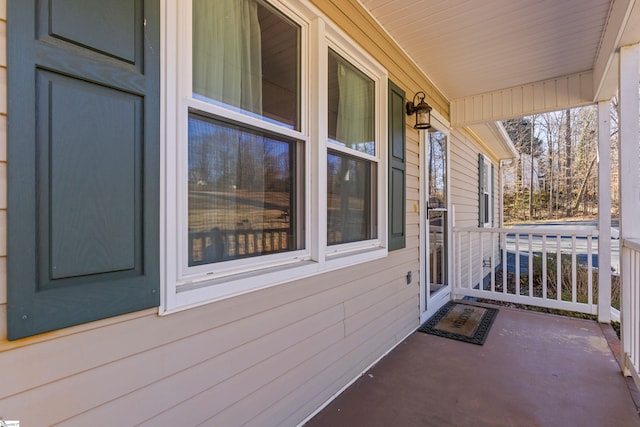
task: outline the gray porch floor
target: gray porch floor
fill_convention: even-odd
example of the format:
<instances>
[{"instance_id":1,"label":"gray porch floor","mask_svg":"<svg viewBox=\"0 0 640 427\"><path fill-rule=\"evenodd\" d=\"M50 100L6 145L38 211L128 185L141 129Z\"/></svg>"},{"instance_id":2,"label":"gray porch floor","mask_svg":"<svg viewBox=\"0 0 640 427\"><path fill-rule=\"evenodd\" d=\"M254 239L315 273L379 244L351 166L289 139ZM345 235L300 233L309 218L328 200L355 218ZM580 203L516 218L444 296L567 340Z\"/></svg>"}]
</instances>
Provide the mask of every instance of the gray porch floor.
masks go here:
<instances>
[{"instance_id":1,"label":"gray porch floor","mask_svg":"<svg viewBox=\"0 0 640 427\"><path fill-rule=\"evenodd\" d=\"M329 405L307 423L306 427L335 426L456 426L553 426L572 427L640 426L640 419L634 399L638 395L630 380L622 377L615 353L619 344L611 327L590 321L501 307L484 347L417 332L412 334Z\"/></svg>"}]
</instances>

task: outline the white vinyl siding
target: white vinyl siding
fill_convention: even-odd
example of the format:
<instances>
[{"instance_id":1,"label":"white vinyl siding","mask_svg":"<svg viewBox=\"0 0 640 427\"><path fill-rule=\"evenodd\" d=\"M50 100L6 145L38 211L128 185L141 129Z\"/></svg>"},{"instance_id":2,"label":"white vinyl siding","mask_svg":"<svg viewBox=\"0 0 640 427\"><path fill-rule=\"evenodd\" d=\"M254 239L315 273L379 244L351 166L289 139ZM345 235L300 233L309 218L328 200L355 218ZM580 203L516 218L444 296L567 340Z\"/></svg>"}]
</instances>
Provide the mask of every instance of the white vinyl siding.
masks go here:
<instances>
[{"instance_id":1,"label":"white vinyl siding","mask_svg":"<svg viewBox=\"0 0 640 427\"><path fill-rule=\"evenodd\" d=\"M217 425L226 425L232 419L258 425L289 425L297 423L417 326L416 291L399 279L416 265L412 251L397 251L384 262L375 262L248 294L161 318L151 314L107 327L66 336L0 354L0 370L3 374L0 390L0 407L6 415L20 420L26 425L50 425L66 420L65 426L101 425L98 420L111 420L116 413L121 424L170 425L194 425L207 420ZM47 363L41 363L42 354L47 354Z\"/></svg>"},{"instance_id":2,"label":"white vinyl siding","mask_svg":"<svg viewBox=\"0 0 640 427\"><path fill-rule=\"evenodd\" d=\"M419 326L419 269L419 132L407 126L407 246L377 260L322 273L160 317L154 308L11 342L6 341L4 248L6 243L4 190L0 190L0 369L0 415L5 419L19 419L25 427L58 424L68 426L135 425L231 425L264 426L297 425ZM424 89L433 99L433 106L447 117L447 103L391 40L354 1L338 9L330 2L323 2L323 12L349 36L390 71L390 78L409 93ZM0 167L4 164L6 139L6 94L0 89ZM4 49L0 49L0 88L6 87ZM5 46L4 21L0 19L0 46ZM414 281L407 286L405 277L412 270ZM4 1L0 0L0 13L4 16Z\"/></svg>"},{"instance_id":3,"label":"white vinyl siding","mask_svg":"<svg viewBox=\"0 0 640 427\"><path fill-rule=\"evenodd\" d=\"M460 228L473 227L478 227L479 210L480 208L478 188L479 175L478 166L478 153L483 150L476 141L462 130L454 129L451 133L451 202L455 210L455 222L454 227ZM482 262L480 255L480 242L477 236L472 236L471 255L468 249L468 237L465 233L462 237L462 250L459 258L457 250L453 255L455 259L469 259L473 264L473 276L471 282L475 285L482 281L480 274ZM499 195L498 169L494 166L493 180L494 198L493 209L491 213L493 218L498 218L499 212L499 203L496 202ZM483 243L484 258L488 260L493 251L494 268L500 262L498 245L491 252L489 236ZM469 282L469 271L468 264L463 263L460 271L461 275L460 280L466 286ZM491 159L485 155L485 168L489 168L488 176L491 177ZM489 274L489 268L485 266L483 274ZM487 186L491 187L491 182L487 182ZM457 269L454 273L454 278L458 273ZM491 207L491 196L489 202Z\"/></svg>"}]
</instances>

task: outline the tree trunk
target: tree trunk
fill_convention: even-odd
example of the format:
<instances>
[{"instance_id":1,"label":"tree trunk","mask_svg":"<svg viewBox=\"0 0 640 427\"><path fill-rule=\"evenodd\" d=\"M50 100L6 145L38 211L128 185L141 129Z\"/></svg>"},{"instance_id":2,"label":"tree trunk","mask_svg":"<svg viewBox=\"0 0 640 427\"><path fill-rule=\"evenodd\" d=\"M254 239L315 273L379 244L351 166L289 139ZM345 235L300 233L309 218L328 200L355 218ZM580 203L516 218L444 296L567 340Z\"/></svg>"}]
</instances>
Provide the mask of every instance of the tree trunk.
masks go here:
<instances>
[{"instance_id":1,"label":"tree trunk","mask_svg":"<svg viewBox=\"0 0 640 427\"><path fill-rule=\"evenodd\" d=\"M568 216L572 216L572 146L571 135L572 131L571 126L571 110L567 108L566 113L565 145L566 166L565 193L564 191L566 214Z\"/></svg>"},{"instance_id":2,"label":"tree trunk","mask_svg":"<svg viewBox=\"0 0 640 427\"><path fill-rule=\"evenodd\" d=\"M586 191L587 185L590 175L590 174L597 159L597 156L595 156L590 163L585 176L581 185L577 198L573 207L573 211L577 211L578 208L583 198Z\"/></svg>"},{"instance_id":3,"label":"tree trunk","mask_svg":"<svg viewBox=\"0 0 640 427\"><path fill-rule=\"evenodd\" d=\"M533 116L531 123L530 148L530 176L529 199L529 221L533 220L533 196L534 184L533 180L534 176L534 155L533 157L534 149L534 132L535 116Z\"/></svg>"}]
</instances>

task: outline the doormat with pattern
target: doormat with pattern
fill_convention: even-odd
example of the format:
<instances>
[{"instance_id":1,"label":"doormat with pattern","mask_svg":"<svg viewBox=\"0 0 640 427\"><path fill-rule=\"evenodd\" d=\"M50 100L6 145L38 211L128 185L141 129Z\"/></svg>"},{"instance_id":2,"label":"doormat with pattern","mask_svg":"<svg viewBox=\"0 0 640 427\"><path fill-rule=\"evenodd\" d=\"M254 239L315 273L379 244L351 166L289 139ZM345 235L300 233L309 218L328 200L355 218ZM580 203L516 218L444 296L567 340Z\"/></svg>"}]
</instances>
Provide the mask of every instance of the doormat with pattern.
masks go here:
<instances>
[{"instance_id":1,"label":"doormat with pattern","mask_svg":"<svg viewBox=\"0 0 640 427\"><path fill-rule=\"evenodd\" d=\"M466 304L454 302L448 302L426 322L417 331L479 345L483 345L499 309L482 307Z\"/></svg>"}]
</instances>

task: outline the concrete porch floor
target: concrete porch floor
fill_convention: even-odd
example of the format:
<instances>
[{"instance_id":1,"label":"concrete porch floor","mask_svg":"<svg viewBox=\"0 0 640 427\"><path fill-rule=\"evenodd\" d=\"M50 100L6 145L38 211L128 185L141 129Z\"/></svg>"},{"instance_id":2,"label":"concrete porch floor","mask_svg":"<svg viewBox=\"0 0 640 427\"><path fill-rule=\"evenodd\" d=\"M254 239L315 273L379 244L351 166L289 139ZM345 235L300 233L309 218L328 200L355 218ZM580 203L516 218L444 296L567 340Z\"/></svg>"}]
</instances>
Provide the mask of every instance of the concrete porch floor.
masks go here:
<instances>
[{"instance_id":1,"label":"concrete porch floor","mask_svg":"<svg viewBox=\"0 0 640 427\"><path fill-rule=\"evenodd\" d=\"M511 426L614 427L640 426L640 419L634 399L638 395L630 379L622 377L614 351L619 343L611 327L595 322L502 307L483 347L417 332L413 333L306 424L305 427L336 426L433 426L444 427Z\"/></svg>"}]
</instances>

